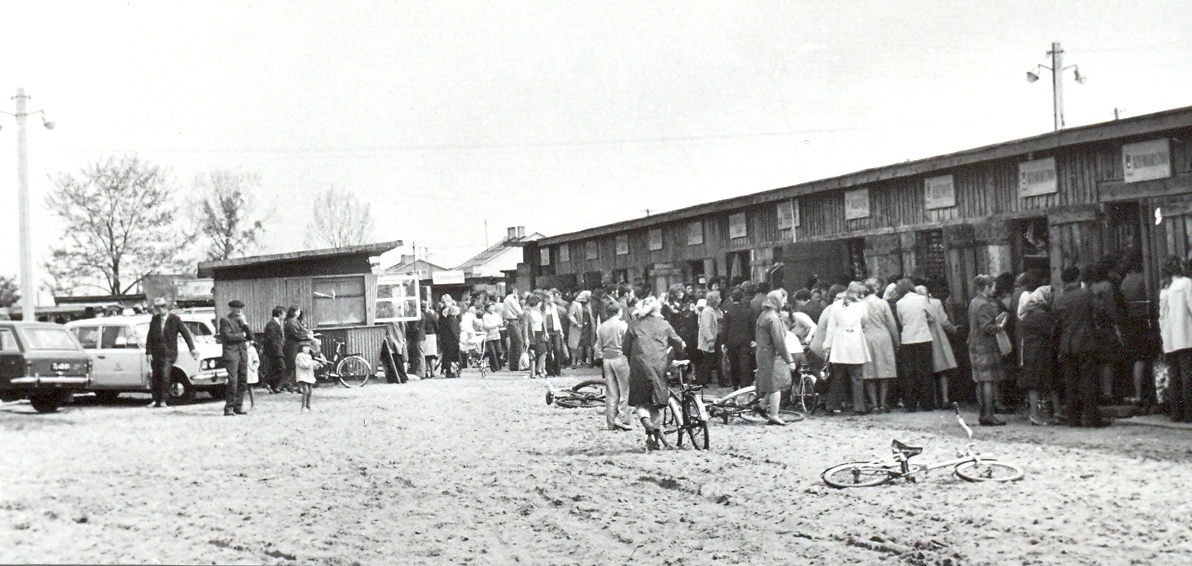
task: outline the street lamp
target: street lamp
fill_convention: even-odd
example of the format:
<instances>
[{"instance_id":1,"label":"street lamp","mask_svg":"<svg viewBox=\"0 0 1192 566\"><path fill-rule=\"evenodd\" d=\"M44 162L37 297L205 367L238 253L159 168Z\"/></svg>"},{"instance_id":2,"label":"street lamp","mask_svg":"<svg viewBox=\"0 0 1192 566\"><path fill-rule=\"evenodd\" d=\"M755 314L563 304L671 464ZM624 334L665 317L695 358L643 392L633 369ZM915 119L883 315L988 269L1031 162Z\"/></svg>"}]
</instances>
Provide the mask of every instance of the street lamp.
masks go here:
<instances>
[{"instance_id":1,"label":"street lamp","mask_svg":"<svg viewBox=\"0 0 1192 566\"><path fill-rule=\"evenodd\" d=\"M26 119L30 115L25 108L30 97L26 95L23 88L18 88L15 96L11 97L16 101L16 114L0 111L0 113L15 117L18 129L17 150L18 195L20 242L20 280L22 321L36 321L35 309L37 286L33 279L33 268L27 169L26 132ZM43 126L47 129L54 129L55 123L46 119L45 112L40 110L32 113L41 115Z\"/></svg>"},{"instance_id":2,"label":"street lamp","mask_svg":"<svg viewBox=\"0 0 1192 566\"><path fill-rule=\"evenodd\" d=\"M1056 132L1065 126L1063 114L1063 95L1062 74L1068 69L1074 69L1074 77L1077 83L1083 84L1087 80L1087 76L1081 74L1076 64L1064 67L1062 61L1063 52L1059 42L1053 42L1051 50L1046 53L1051 57L1052 65L1048 66L1040 64L1026 74L1027 81L1033 83L1040 79L1040 73L1042 69L1051 70L1053 89L1053 107L1054 125Z\"/></svg>"}]
</instances>

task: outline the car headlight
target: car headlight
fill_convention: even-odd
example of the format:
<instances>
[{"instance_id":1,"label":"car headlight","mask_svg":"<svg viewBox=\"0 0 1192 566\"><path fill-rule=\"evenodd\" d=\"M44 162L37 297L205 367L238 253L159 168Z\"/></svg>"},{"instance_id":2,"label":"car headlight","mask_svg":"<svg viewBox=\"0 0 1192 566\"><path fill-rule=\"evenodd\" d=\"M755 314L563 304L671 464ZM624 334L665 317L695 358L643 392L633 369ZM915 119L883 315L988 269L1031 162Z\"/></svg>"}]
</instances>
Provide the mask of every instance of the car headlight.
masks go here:
<instances>
[{"instance_id":1,"label":"car headlight","mask_svg":"<svg viewBox=\"0 0 1192 566\"><path fill-rule=\"evenodd\" d=\"M215 359L203 359L200 364L200 370L210 370L215 369Z\"/></svg>"}]
</instances>

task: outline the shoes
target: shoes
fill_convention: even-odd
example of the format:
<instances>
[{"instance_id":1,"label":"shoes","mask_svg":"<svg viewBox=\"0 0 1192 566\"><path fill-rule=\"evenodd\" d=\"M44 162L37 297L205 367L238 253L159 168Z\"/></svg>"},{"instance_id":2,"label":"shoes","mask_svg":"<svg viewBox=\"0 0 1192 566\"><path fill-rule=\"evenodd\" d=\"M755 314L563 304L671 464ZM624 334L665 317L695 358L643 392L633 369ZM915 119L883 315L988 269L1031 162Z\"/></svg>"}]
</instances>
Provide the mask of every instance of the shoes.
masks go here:
<instances>
[{"instance_id":1,"label":"shoes","mask_svg":"<svg viewBox=\"0 0 1192 566\"><path fill-rule=\"evenodd\" d=\"M788 424L777 416L767 414L766 419L767 423L771 425L781 426L785 426Z\"/></svg>"},{"instance_id":2,"label":"shoes","mask_svg":"<svg viewBox=\"0 0 1192 566\"><path fill-rule=\"evenodd\" d=\"M647 432L646 439L646 445L647 451L655 451L659 450L659 445L655 437L651 432Z\"/></svg>"},{"instance_id":3,"label":"shoes","mask_svg":"<svg viewBox=\"0 0 1192 566\"><path fill-rule=\"evenodd\" d=\"M876 409L876 413L877 412L881 414L887 414L891 412L890 408L885 406L881 406Z\"/></svg>"},{"instance_id":4,"label":"shoes","mask_svg":"<svg viewBox=\"0 0 1192 566\"><path fill-rule=\"evenodd\" d=\"M1003 426L1007 423L993 416L988 417L979 419L979 424L983 426Z\"/></svg>"},{"instance_id":5,"label":"shoes","mask_svg":"<svg viewBox=\"0 0 1192 566\"><path fill-rule=\"evenodd\" d=\"M311 412L311 409L308 407L302 407L300 412L307 413Z\"/></svg>"},{"instance_id":6,"label":"shoes","mask_svg":"<svg viewBox=\"0 0 1192 566\"><path fill-rule=\"evenodd\" d=\"M1032 426L1051 426L1053 423L1049 421L1039 421L1032 417L1028 419Z\"/></svg>"},{"instance_id":7,"label":"shoes","mask_svg":"<svg viewBox=\"0 0 1192 566\"><path fill-rule=\"evenodd\" d=\"M618 422L613 424L613 430L626 431L631 431L633 430L631 426L627 424Z\"/></svg>"},{"instance_id":8,"label":"shoes","mask_svg":"<svg viewBox=\"0 0 1192 566\"><path fill-rule=\"evenodd\" d=\"M237 415L246 415L249 413L241 408L238 408L233 411Z\"/></svg>"},{"instance_id":9,"label":"shoes","mask_svg":"<svg viewBox=\"0 0 1192 566\"><path fill-rule=\"evenodd\" d=\"M148 408L165 408L166 406L164 403L160 402L155 402L150 405L148 405Z\"/></svg>"},{"instance_id":10,"label":"shoes","mask_svg":"<svg viewBox=\"0 0 1192 566\"><path fill-rule=\"evenodd\" d=\"M224 412L224 416L235 416L236 414L234 411L230 410L225 410Z\"/></svg>"},{"instance_id":11,"label":"shoes","mask_svg":"<svg viewBox=\"0 0 1192 566\"><path fill-rule=\"evenodd\" d=\"M864 416L869 414L871 410L865 409L854 409L851 413L852 416Z\"/></svg>"}]
</instances>

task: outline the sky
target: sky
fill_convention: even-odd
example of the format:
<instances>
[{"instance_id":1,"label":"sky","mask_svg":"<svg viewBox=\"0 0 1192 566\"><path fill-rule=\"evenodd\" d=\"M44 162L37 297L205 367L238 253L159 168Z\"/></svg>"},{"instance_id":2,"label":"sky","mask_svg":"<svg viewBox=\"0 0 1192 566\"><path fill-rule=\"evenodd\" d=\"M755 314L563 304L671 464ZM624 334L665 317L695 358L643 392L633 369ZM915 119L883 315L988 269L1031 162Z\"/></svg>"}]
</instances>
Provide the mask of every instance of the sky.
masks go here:
<instances>
[{"instance_id":1,"label":"sky","mask_svg":"<svg viewBox=\"0 0 1192 566\"><path fill-rule=\"evenodd\" d=\"M261 176L260 210L269 212L259 253L301 250L315 195L333 185L368 202L376 219L373 241L401 240L427 250L423 257L450 269L500 239L509 225L552 235L875 167L1046 133L1052 130L1051 76L1029 84L1025 72L1047 63L1051 42L1062 42L1066 66L1075 64L1088 81L1080 85L1065 71L1065 120L1070 127L1112 120L1115 107L1126 117L1192 105L1192 19L1184 1L786 1L757 2L535 1L200 1L91 1L12 3L0 41L0 111L15 111L10 96L19 86L32 96L29 110L43 109L58 127L49 132L30 120L28 143L35 256L39 262L65 230L43 203L53 177L113 155L133 154L167 169L180 199L191 196L195 175L218 168L256 172ZM0 276L18 272L15 121L0 114Z\"/></svg>"}]
</instances>

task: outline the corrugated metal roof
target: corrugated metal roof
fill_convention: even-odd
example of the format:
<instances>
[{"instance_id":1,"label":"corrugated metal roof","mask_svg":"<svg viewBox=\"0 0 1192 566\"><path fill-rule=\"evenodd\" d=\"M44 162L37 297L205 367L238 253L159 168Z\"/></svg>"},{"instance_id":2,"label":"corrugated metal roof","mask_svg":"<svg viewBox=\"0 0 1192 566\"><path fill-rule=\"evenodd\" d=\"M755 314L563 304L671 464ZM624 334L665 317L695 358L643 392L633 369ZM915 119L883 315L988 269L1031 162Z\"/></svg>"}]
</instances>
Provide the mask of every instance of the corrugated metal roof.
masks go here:
<instances>
[{"instance_id":1,"label":"corrugated metal roof","mask_svg":"<svg viewBox=\"0 0 1192 566\"><path fill-rule=\"evenodd\" d=\"M288 262L297 260L318 259L356 255L366 255L373 256L382 254L403 245L401 240L338 248L332 248L265 255L214 261L202 262L198 264L198 277L214 277L214 270L265 264L275 262Z\"/></svg>"},{"instance_id":2,"label":"corrugated metal roof","mask_svg":"<svg viewBox=\"0 0 1192 566\"><path fill-rule=\"evenodd\" d=\"M1143 135L1174 129L1192 127L1192 105L1156 113L1073 128L929 158L864 170L840 176L697 205L643 218L634 219L541 239L537 243L544 245L569 242L649 227L680 220L697 218L725 210L775 202L809 194L860 186L869 183L910 176L981 162L1093 142Z\"/></svg>"}]
</instances>

